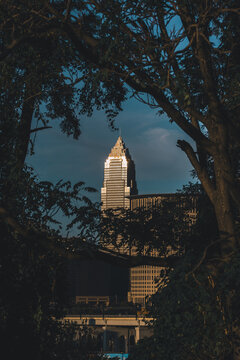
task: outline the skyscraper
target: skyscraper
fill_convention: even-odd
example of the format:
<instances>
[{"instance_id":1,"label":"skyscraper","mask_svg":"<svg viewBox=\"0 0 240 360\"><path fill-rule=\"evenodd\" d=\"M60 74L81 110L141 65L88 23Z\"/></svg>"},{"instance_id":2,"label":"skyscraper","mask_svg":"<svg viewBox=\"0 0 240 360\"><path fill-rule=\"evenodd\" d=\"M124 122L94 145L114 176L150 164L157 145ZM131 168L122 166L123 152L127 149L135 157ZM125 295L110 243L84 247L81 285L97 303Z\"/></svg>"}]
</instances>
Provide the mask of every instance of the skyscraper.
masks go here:
<instances>
[{"instance_id":1,"label":"skyscraper","mask_svg":"<svg viewBox=\"0 0 240 360\"><path fill-rule=\"evenodd\" d=\"M128 150L125 145L121 136L119 136L116 143L112 149L108 157L105 162L104 169L104 175L103 188L102 186L101 191L102 211L110 208L114 209L119 208L130 208L130 200L126 197L128 196L137 194L137 189L135 177L135 166L133 160L132 160Z\"/></svg>"}]
</instances>

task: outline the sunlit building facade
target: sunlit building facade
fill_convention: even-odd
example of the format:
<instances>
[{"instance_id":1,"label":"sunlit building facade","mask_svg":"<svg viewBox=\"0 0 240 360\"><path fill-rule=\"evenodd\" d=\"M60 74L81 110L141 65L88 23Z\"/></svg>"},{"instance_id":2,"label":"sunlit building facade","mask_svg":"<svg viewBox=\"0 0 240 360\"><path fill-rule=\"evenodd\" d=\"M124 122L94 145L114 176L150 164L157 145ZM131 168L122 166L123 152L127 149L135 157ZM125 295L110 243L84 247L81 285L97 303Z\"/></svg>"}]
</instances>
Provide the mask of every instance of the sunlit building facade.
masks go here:
<instances>
[{"instance_id":1,"label":"sunlit building facade","mask_svg":"<svg viewBox=\"0 0 240 360\"><path fill-rule=\"evenodd\" d=\"M101 194L102 210L110 209L123 208L130 208L130 199L126 197L132 195L137 194L137 189L135 177L135 166L133 160L132 160L128 150L125 145L121 136L119 136L116 143L112 149L108 157L105 162L104 167L104 177L103 186L101 189Z\"/></svg>"},{"instance_id":2,"label":"sunlit building facade","mask_svg":"<svg viewBox=\"0 0 240 360\"><path fill-rule=\"evenodd\" d=\"M130 277L128 297L128 302L138 303L145 306L147 299L153 295L162 284L161 282L162 274L164 268L157 266L144 265L136 267L130 269ZM130 209L133 210L138 208L145 209L160 207L162 202L173 202L175 207L182 207L186 210L189 229L193 223L195 223L197 215L196 204L196 197L186 198L184 195L173 193L164 194L133 195L129 197L130 203ZM150 255L157 256L157 250L152 250ZM173 252L170 246L168 250L168 255L172 255Z\"/></svg>"},{"instance_id":3,"label":"sunlit building facade","mask_svg":"<svg viewBox=\"0 0 240 360\"><path fill-rule=\"evenodd\" d=\"M159 281L161 277L161 272L163 268L157 266L141 265L130 269L130 276L128 298L129 302L137 303L145 306L147 299L157 291L159 285ZM145 209L161 206L160 205L162 201L171 198L172 194L152 194L150 195L138 195L129 197L130 203L130 209L133 210L138 208ZM155 251L152 251L151 254L153 256L157 255ZM134 251L132 249L132 254Z\"/></svg>"}]
</instances>

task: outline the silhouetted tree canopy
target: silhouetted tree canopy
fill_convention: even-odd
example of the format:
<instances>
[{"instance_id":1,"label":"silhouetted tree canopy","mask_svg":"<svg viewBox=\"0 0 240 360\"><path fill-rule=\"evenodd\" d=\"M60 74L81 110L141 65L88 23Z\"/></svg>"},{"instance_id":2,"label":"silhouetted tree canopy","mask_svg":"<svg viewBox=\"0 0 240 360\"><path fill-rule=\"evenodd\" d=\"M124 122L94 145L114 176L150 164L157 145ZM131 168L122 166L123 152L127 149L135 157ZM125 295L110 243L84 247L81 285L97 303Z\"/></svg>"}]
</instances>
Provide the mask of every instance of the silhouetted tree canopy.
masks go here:
<instances>
[{"instance_id":1,"label":"silhouetted tree canopy","mask_svg":"<svg viewBox=\"0 0 240 360\"><path fill-rule=\"evenodd\" d=\"M240 10L238 2L233 0L190 1L186 0L126 0L66 0L47 1L39 0L6 1L0 0L0 92L1 210L1 230L3 242L2 260L10 259L6 263L7 274L2 274L13 286L14 294L24 293L25 283L32 283L42 267L46 271L50 263L59 262L58 256L76 256L118 261L128 266L157 261L159 265L169 266L168 258L141 256L145 240L152 231L160 241L159 229L164 232L160 217L155 224L150 215L136 215L145 217L145 226L139 228L133 214L120 217L115 228L109 233L123 233L122 226L126 226L124 240L138 245L140 256L130 257L98 248L94 241L85 242L104 229L104 219L99 218L99 208L78 194L83 184L73 188L67 183L39 183L25 168L26 154L34 152L34 139L38 131L47 131L55 119L60 119L60 127L68 136L79 137L81 116L85 114L90 116L94 108L105 110L110 126L114 127L114 118L121 109L122 102L133 96L158 112L160 117L164 112L171 122L175 122L191 140L178 140L178 147L185 152L211 204L204 198L205 206L194 229L195 235L185 240L183 262L174 262L175 270L169 276L169 284L158 296L160 309L165 303L162 293L172 298L176 284L186 295L186 304L191 304L192 313L199 325L200 334L192 337L193 342L189 344L190 334L179 332L176 324L178 307L173 298L168 309L174 309L174 321L165 323L175 327L173 339L179 339L177 351L185 355L183 344L195 358L223 358L229 356L239 360L239 316L235 306L238 295L239 219L240 192L239 185L239 83L239 60ZM62 238L49 224L57 220L53 215L58 209L71 218L72 225L79 223L79 239ZM47 312L41 301L47 301L52 280L46 282L47 291L30 293L30 322L36 331L38 315ZM206 318L205 313L217 314L220 319L213 323L220 331L214 335L215 345L208 343L206 336L202 336L212 318ZM163 316L153 307L156 318L155 328L160 339L169 339ZM185 329L194 321L183 310ZM84 210L73 205L70 199L85 202ZM7 300L2 306L2 314L8 319L7 305ZM200 339L201 348L197 349L195 339ZM165 216L164 224L175 220ZM14 283L11 268L18 275ZM197 287L193 276L201 278ZM149 249L157 244L152 240ZM46 256L50 256L45 267Z\"/></svg>"},{"instance_id":2,"label":"silhouetted tree canopy","mask_svg":"<svg viewBox=\"0 0 240 360\"><path fill-rule=\"evenodd\" d=\"M46 126L49 119L63 117L61 127L68 135L79 136L79 118L74 111L91 115L94 107L105 108L111 122L127 96L133 96L162 112L166 113L171 121L175 122L195 143L194 147L184 140L179 140L178 145L187 155L215 209L219 230L226 239L221 243L221 252L226 259L235 251L238 243L235 233L233 214L235 206L239 209L238 157L239 143L238 109L239 105L239 64L238 59L239 9L235 1L214 1L206 2L198 1L193 4L187 1L142 1L37 1L33 4L23 0L17 7L13 2L2 3L1 44L3 103L7 106L12 87L14 86L14 97L10 97L18 106L13 107L15 114L11 118L11 125L16 118L19 137L15 147L25 154L28 141L32 129L27 118L32 118L31 114L35 113L42 126ZM41 103L45 104L46 112L39 108ZM20 112L16 108L23 108ZM20 135L23 130L24 136ZM208 166L211 161L212 167Z\"/></svg>"}]
</instances>

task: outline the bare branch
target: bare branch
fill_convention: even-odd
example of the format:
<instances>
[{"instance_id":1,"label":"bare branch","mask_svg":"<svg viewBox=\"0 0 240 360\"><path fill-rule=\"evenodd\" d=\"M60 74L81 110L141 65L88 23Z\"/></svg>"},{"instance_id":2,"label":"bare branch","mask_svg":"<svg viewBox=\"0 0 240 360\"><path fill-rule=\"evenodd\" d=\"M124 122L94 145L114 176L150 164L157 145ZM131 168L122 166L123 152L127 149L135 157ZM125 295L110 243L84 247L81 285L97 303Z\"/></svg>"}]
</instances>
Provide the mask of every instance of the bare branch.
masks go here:
<instances>
[{"instance_id":1,"label":"bare branch","mask_svg":"<svg viewBox=\"0 0 240 360\"><path fill-rule=\"evenodd\" d=\"M187 134L194 140L199 143L203 145L209 153L211 153L215 150L215 146L214 145L207 137L202 134L202 132L186 120L186 118L172 105L164 94L159 91L154 94L152 94L160 105L171 119Z\"/></svg>"},{"instance_id":2,"label":"bare branch","mask_svg":"<svg viewBox=\"0 0 240 360\"><path fill-rule=\"evenodd\" d=\"M211 201L214 202L214 200L217 194L216 195L216 190L209 177L208 174L207 170L203 167L201 166L197 158L193 149L189 143L184 140L178 140L177 145L179 148L185 152L192 165L196 171L198 176L204 187Z\"/></svg>"},{"instance_id":3,"label":"bare branch","mask_svg":"<svg viewBox=\"0 0 240 360\"><path fill-rule=\"evenodd\" d=\"M43 130L52 128L52 126L42 126L44 127L34 128L36 129L31 129L30 133L32 133Z\"/></svg>"},{"instance_id":4,"label":"bare branch","mask_svg":"<svg viewBox=\"0 0 240 360\"><path fill-rule=\"evenodd\" d=\"M221 242L225 241L225 239L219 239L215 241L214 241L207 246L205 248L201 257L197 263L192 270L188 272L185 276L186 279L188 279L189 275L194 274L197 269L201 266L206 258L208 250L213 246Z\"/></svg>"}]
</instances>

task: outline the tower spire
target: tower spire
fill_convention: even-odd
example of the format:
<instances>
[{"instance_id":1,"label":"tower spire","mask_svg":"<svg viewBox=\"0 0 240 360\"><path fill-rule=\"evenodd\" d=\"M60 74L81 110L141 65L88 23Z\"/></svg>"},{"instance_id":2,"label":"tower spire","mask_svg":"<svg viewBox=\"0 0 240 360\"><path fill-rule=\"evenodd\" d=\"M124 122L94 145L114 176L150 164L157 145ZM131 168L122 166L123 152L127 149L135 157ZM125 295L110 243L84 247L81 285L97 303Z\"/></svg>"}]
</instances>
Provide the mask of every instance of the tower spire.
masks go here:
<instances>
[{"instance_id":1,"label":"tower spire","mask_svg":"<svg viewBox=\"0 0 240 360\"><path fill-rule=\"evenodd\" d=\"M128 158L129 156L128 149L127 149L123 140L121 136L119 136L109 155L110 156L114 157L118 157L126 155Z\"/></svg>"}]
</instances>

